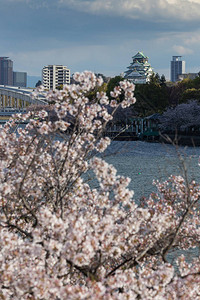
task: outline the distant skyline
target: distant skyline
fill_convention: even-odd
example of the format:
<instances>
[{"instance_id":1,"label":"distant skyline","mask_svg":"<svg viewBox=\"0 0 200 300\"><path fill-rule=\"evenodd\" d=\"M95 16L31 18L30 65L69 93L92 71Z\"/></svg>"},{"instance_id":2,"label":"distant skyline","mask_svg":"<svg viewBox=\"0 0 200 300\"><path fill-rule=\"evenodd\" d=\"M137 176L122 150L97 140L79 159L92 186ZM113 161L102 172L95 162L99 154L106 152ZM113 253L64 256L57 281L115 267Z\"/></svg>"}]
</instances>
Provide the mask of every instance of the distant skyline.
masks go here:
<instances>
[{"instance_id":1,"label":"distant skyline","mask_svg":"<svg viewBox=\"0 0 200 300\"><path fill-rule=\"evenodd\" d=\"M182 55L186 63L186 72L200 72L200 29L199 25L200 13L200 0L43 0L0 0L0 30L1 34L0 51L0 56L8 56L14 61L14 70L27 72L29 76L40 76L43 66L51 64L62 64L71 69L71 73L79 71L89 70L109 76L115 76L127 70L133 56L140 50L149 57L149 62L157 73L170 79L170 62L173 55Z\"/></svg>"}]
</instances>

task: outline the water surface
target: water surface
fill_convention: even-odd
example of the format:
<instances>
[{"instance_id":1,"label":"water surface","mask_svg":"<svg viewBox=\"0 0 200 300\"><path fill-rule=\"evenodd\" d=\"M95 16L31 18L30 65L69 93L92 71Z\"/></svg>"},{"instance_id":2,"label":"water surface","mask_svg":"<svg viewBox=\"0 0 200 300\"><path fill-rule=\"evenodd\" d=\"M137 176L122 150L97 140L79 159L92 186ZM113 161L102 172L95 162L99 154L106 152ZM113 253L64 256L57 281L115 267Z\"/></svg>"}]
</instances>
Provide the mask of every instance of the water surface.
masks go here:
<instances>
[{"instance_id":1,"label":"water surface","mask_svg":"<svg viewBox=\"0 0 200 300\"><path fill-rule=\"evenodd\" d=\"M113 141L105 154L105 160L115 166L118 170L118 174L127 176L131 178L130 188L134 190L136 200L142 196L147 196L155 188L152 184L153 179L164 180L168 178L171 174L176 175L183 175L183 160L187 168L188 175L190 180L193 179L200 183L200 168L198 165L198 161L200 154L200 147L195 148L193 147L185 147L181 146L176 149L173 145L157 143L150 143L139 141Z\"/></svg>"}]
</instances>

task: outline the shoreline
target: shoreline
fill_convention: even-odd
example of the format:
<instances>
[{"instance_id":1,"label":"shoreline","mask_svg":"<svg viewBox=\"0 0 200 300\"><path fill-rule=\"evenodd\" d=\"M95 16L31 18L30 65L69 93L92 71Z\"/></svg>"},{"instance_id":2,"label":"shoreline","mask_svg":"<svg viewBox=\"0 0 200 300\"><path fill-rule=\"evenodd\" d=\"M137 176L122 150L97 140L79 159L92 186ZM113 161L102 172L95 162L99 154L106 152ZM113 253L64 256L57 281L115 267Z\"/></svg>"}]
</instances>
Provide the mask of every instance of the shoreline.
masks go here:
<instances>
[{"instance_id":1,"label":"shoreline","mask_svg":"<svg viewBox=\"0 0 200 300\"><path fill-rule=\"evenodd\" d=\"M173 134L163 134L165 135L160 135L155 137L153 136L149 136L145 138L141 138L137 136L125 135L121 135L113 136L105 135L107 136L113 140L116 141L144 141L150 143L160 143L171 144L173 143L177 145L183 146L196 147L200 147L200 136L179 135Z\"/></svg>"}]
</instances>

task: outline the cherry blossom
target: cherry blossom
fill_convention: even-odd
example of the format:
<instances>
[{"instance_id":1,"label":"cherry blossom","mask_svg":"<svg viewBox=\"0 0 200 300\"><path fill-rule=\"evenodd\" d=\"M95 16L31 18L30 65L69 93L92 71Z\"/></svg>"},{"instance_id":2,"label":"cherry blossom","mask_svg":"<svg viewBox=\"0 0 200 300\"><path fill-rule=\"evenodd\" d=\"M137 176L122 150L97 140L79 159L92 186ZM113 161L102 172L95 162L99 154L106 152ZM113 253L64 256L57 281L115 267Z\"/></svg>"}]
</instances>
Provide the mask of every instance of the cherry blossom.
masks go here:
<instances>
[{"instance_id":1,"label":"cherry blossom","mask_svg":"<svg viewBox=\"0 0 200 300\"><path fill-rule=\"evenodd\" d=\"M189 182L186 176L172 176L163 182L154 181L158 191L136 203L133 191L129 190L130 179L119 175L114 167L103 160L100 154L110 145L110 139L103 134L108 122L112 119L105 106L109 101L104 93L98 93L92 100L88 98L89 93L102 84L102 80L89 71L82 73L77 73L73 76L77 84L64 86L63 90L44 92L56 116L55 123L50 119L49 110L30 110L27 114L14 116L0 131L0 271L0 299L7 299L136 299L200 299L200 271L199 256L188 262L185 253L192 248L198 249L200 241L200 212L199 207L200 187L195 181ZM116 97L112 105L118 107L126 107L134 103L134 85L124 80L119 87L115 88L112 95ZM28 122L24 129L18 127L19 121ZM169 258L169 253L174 255L174 263ZM118 96L124 95L124 100L120 103ZM177 251L182 249L182 255ZM42 93L42 88L37 92Z\"/></svg>"}]
</instances>

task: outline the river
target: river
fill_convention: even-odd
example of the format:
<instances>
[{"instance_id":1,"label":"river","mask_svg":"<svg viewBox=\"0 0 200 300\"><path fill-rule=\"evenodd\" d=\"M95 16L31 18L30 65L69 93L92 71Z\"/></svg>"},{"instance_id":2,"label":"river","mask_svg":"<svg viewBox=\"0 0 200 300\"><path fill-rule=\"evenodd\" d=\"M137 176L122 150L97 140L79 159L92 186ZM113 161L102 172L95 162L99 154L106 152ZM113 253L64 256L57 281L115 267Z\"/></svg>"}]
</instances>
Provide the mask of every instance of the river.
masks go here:
<instances>
[{"instance_id":1,"label":"river","mask_svg":"<svg viewBox=\"0 0 200 300\"><path fill-rule=\"evenodd\" d=\"M131 182L129 186L130 189L134 190L134 198L137 204L142 196L148 197L151 192L156 190L155 186L152 185L152 181L157 179L161 181L167 179L171 174L176 175L183 175L180 157L183 159L187 167L187 169L189 180L194 180L200 183L200 167L198 163L200 155L200 147L186 147L180 146L177 148L169 144L155 143L151 143L140 141L113 141L111 144L102 156L105 160L115 166L119 175L123 175L131 178ZM199 256L199 252L197 248L185 251L179 250L168 253L168 261L173 262L176 257L183 253L187 256L189 263L194 256ZM25 125L20 125L23 129ZM176 268L175 263L173 264Z\"/></svg>"},{"instance_id":2,"label":"river","mask_svg":"<svg viewBox=\"0 0 200 300\"><path fill-rule=\"evenodd\" d=\"M179 146L178 148L170 144L155 143L151 143L143 141L112 141L111 145L107 149L102 156L105 160L115 166L119 175L123 175L131 178L131 182L129 186L130 189L134 190L136 203L142 196L148 196L152 191L156 191L156 187L152 185L153 180L166 180L171 174L176 175L183 175L182 168L181 170L182 164L180 160L180 155L186 164L189 177L190 180L194 179L195 181L200 183L200 167L198 163L200 155L200 147ZM24 128L25 124L21 124L20 127Z\"/></svg>"},{"instance_id":3,"label":"river","mask_svg":"<svg viewBox=\"0 0 200 300\"><path fill-rule=\"evenodd\" d=\"M152 191L156 191L156 188L152 184L153 179L164 180L168 178L171 174L176 175L183 175L182 168L182 164L179 157L183 158L187 168L188 176L190 180L194 179L195 181L200 183L200 166L197 164L200 156L200 147L195 148L193 147L185 147L181 146L176 149L173 145L157 143L150 143L139 141L121 142L123 141L113 141L107 151L106 150L105 160L116 167L119 175L127 176L131 178L131 182L129 186L130 189L134 190L134 198L137 204L142 196L148 196ZM194 249L190 249L186 251L180 250L175 250L168 253L168 259L174 266L177 269L174 259L184 253L188 262L191 262L192 258L196 256L199 257L199 252L198 247Z\"/></svg>"},{"instance_id":4,"label":"river","mask_svg":"<svg viewBox=\"0 0 200 300\"><path fill-rule=\"evenodd\" d=\"M200 156L200 147L186 147L180 146L176 149L172 144L151 143L140 141L113 141L105 154L105 160L115 166L118 171L118 174L127 176L131 178L130 189L134 190L135 194L135 198L136 202L141 196L147 196L156 189L152 184L153 179L164 180L168 178L171 174L176 175L183 175L182 164L180 160L180 156L185 162L190 180L193 179L200 183L200 166L198 166L198 160Z\"/></svg>"}]
</instances>

